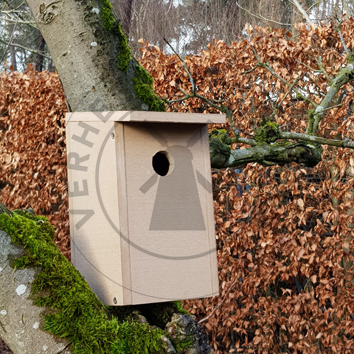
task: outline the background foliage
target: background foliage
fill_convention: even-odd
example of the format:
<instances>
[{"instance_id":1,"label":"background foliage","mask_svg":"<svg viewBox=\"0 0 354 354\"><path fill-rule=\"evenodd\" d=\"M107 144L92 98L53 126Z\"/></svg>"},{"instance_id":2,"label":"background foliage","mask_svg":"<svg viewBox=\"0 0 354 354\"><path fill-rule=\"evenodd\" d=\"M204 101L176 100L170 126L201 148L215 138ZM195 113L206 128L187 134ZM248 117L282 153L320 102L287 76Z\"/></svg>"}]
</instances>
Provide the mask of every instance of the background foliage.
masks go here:
<instances>
[{"instance_id":1,"label":"background foliage","mask_svg":"<svg viewBox=\"0 0 354 354\"><path fill-rule=\"evenodd\" d=\"M60 82L57 74L46 72L37 72L30 66L23 74L18 72L0 73L0 177L1 199L10 209L27 208L31 206L37 214L47 216L56 229L56 242L64 254L69 257L69 243L66 156L65 133L65 116L66 106Z\"/></svg>"},{"instance_id":2,"label":"background foliage","mask_svg":"<svg viewBox=\"0 0 354 354\"><path fill-rule=\"evenodd\" d=\"M211 314L204 323L219 353L240 351L266 353L284 352L299 353L350 353L353 349L353 289L352 261L354 161L354 151L324 146L321 163L311 170L302 166L264 167L257 164L249 164L242 170L213 171L215 218L217 233L220 288L220 298L184 301L185 308L202 319L206 314ZM223 100L225 106L232 108L234 123L244 137L252 136L254 129L268 117L290 131L304 132L308 123L309 103L298 99L296 95L287 95L276 114L272 114L276 104L280 102L288 90L288 86L261 67L249 72L257 63L253 48L264 63L268 62L280 77L290 82L300 77L298 88L307 97L319 104L327 90L328 84L346 62L339 36L333 25L311 28L299 24L297 39L284 31L261 28L248 29L250 39L228 45L216 41L198 55L184 59L194 78L199 94L211 99ZM189 79L177 57L167 55L144 43L142 63L155 77L156 93L170 101L184 96L177 87L190 90ZM321 121L319 136L353 140L353 107L354 97L352 80L339 94L332 107ZM185 101L171 103L170 110L189 112L214 112L213 108L208 107L195 98ZM349 49L354 47L352 19L340 27Z\"/></svg>"},{"instance_id":3,"label":"background foliage","mask_svg":"<svg viewBox=\"0 0 354 354\"><path fill-rule=\"evenodd\" d=\"M353 233L354 153L350 150L324 146L321 163L312 169L293 164L285 167L249 164L243 168L213 171L214 201L220 288L220 297L184 301L184 307L202 321L217 353L233 352L284 353L352 353L354 348L353 335ZM268 62L280 76L290 82L300 77L297 86L305 96L318 103L327 91L328 84L347 61L334 24L311 27L298 25L296 38L286 31L248 27L249 39L227 44L217 40L198 54L185 58L200 94L210 99L220 100L233 111L233 121L243 137L253 136L254 129L269 117L289 131L304 132L308 123L309 103L298 99L296 95L288 95L283 101L280 109L273 114L275 105L281 101L288 89L285 83L260 67L250 71L257 63L253 48L264 62ZM30 67L24 74L13 72L2 73L0 77L0 114L1 118L0 161L1 201L10 208L33 208L36 213L46 215L56 227L56 244L68 258L70 253L66 177L65 135L64 114L66 107L58 76L47 72L38 73ZM143 43L141 62L154 77L156 93L167 100L177 100L184 96L177 86L189 91L190 82L182 64L176 56L165 54L156 47ZM327 111L320 124L318 136L354 140L354 103L353 81L349 81L339 93L332 109ZM185 101L176 101L169 106L169 111L216 113L196 97ZM341 25L341 31L349 49L354 49L354 20L348 20ZM245 147L234 144L233 149Z\"/></svg>"}]
</instances>

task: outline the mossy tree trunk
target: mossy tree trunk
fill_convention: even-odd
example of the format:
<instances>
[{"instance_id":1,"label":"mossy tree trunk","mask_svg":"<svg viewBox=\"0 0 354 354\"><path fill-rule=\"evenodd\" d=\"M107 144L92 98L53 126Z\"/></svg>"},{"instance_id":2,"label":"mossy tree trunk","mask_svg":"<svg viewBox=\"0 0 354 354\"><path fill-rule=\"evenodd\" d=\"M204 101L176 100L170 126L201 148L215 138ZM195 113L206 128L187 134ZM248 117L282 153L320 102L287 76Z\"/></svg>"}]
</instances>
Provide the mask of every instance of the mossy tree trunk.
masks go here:
<instances>
[{"instance_id":1,"label":"mossy tree trunk","mask_svg":"<svg viewBox=\"0 0 354 354\"><path fill-rule=\"evenodd\" d=\"M129 48L127 39L119 22L115 20L111 4L108 0L78 1L73 0L65 1L61 0L55 1L29 0L28 4L48 47L63 86L67 101L72 111L105 111L128 110L165 110L165 104L154 94L151 78L132 56Z\"/></svg>"}]
</instances>

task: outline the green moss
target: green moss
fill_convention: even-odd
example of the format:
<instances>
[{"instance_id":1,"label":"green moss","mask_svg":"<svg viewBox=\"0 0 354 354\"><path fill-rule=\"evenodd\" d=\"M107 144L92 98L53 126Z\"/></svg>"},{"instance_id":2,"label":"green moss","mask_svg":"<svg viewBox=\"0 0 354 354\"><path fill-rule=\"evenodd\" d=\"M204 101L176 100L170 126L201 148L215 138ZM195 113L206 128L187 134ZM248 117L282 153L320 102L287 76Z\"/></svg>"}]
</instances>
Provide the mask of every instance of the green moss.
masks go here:
<instances>
[{"instance_id":1,"label":"green moss","mask_svg":"<svg viewBox=\"0 0 354 354\"><path fill-rule=\"evenodd\" d=\"M149 325L130 321L119 322L117 318L112 316L91 290L88 284L81 275L59 251L53 240L55 231L46 218L36 216L32 213L24 211L13 211L12 216L5 213L0 214L0 228L10 235L12 242L23 246L25 251L24 255L12 261L12 266L16 269L22 269L26 267L33 267L41 270L36 275L32 285L32 292L31 296L37 306L43 306L47 307L45 315L45 330L59 337L65 337L72 342L72 352L79 354L102 353L164 353L161 335L166 333L159 329L152 329Z\"/></svg>"},{"instance_id":2,"label":"green moss","mask_svg":"<svg viewBox=\"0 0 354 354\"><path fill-rule=\"evenodd\" d=\"M277 142L272 145L272 146L277 147L277 146L282 147L286 147L291 145L293 144L286 140L281 140Z\"/></svg>"},{"instance_id":3,"label":"green moss","mask_svg":"<svg viewBox=\"0 0 354 354\"><path fill-rule=\"evenodd\" d=\"M128 67L130 61L132 57L130 49L128 44L128 40L120 24L118 22L116 25L116 31L118 38L119 36L118 55L118 69L124 71L126 71Z\"/></svg>"},{"instance_id":4,"label":"green moss","mask_svg":"<svg viewBox=\"0 0 354 354\"><path fill-rule=\"evenodd\" d=\"M313 129L314 123L315 110L311 109L310 111L309 109L308 116L308 134L313 135L314 135Z\"/></svg>"},{"instance_id":5,"label":"green moss","mask_svg":"<svg viewBox=\"0 0 354 354\"><path fill-rule=\"evenodd\" d=\"M160 329L157 329L153 331L149 325L145 323L130 322L126 322L120 325L120 329L121 333L119 341L115 342L112 347L112 354L135 354L139 353L156 354L161 354L163 349L161 345L161 336L166 336L166 333Z\"/></svg>"},{"instance_id":6,"label":"green moss","mask_svg":"<svg viewBox=\"0 0 354 354\"><path fill-rule=\"evenodd\" d=\"M296 99L299 100L304 100L303 94L302 96L300 93L296 93Z\"/></svg>"},{"instance_id":7,"label":"green moss","mask_svg":"<svg viewBox=\"0 0 354 354\"><path fill-rule=\"evenodd\" d=\"M182 314L186 314L189 315L189 312L183 308L182 303L181 301L175 301L174 300L173 305L178 312Z\"/></svg>"},{"instance_id":8,"label":"green moss","mask_svg":"<svg viewBox=\"0 0 354 354\"><path fill-rule=\"evenodd\" d=\"M118 40L118 44L117 48L118 54L117 56L118 60L118 69L124 71L128 69L129 62L132 58L132 56L127 37L121 25L114 15L112 5L109 0L102 0L103 6L101 10L101 17L103 22L104 28L112 32L116 36Z\"/></svg>"},{"instance_id":9,"label":"green moss","mask_svg":"<svg viewBox=\"0 0 354 354\"><path fill-rule=\"evenodd\" d=\"M263 126L255 130L254 139L257 143L258 144L268 144L274 142L278 139L279 139L279 129L278 125L274 122L266 122Z\"/></svg>"},{"instance_id":10,"label":"green moss","mask_svg":"<svg viewBox=\"0 0 354 354\"><path fill-rule=\"evenodd\" d=\"M216 168L222 168L228 160L230 156L231 152L231 147L228 145L231 143L231 139L227 134L226 130L213 129L209 134L209 147L210 151L211 165Z\"/></svg>"},{"instance_id":11,"label":"green moss","mask_svg":"<svg viewBox=\"0 0 354 354\"><path fill-rule=\"evenodd\" d=\"M112 5L109 0L102 0L103 7L101 10L101 16L103 23L104 27L109 30L113 30L114 25L116 21L113 14L113 9Z\"/></svg>"},{"instance_id":12,"label":"green moss","mask_svg":"<svg viewBox=\"0 0 354 354\"><path fill-rule=\"evenodd\" d=\"M186 340L187 341L182 342L178 342L172 341L172 345L173 344L175 348L177 353L185 353L185 350L191 349L195 344L195 340L194 336L191 336L191 338Z\"/></svg>"},{"instance_id":13,"label":"green moss","mask_svg":"<svg viewBox=\"0 0 354 354\"><path fill-rule=\"evenodd\" d=\"M350 63L354 62L354 55L352 52L351 54L347 54L346 58L347 58L348 63Z\"/></svg>"},{"instance_id":14,"label":"green moss","mask_svg":"<svg viewBox=\"0 0 354 354\"><path fill-rule=\"evenodd\" d=\"M231 143L231 139L227 133L228 132L224 129L213 129L209 134L209 140L214 138L218 140L222 143L228 145Z\"/></svg>"},{"instance_id":15,"label":"green moss","mask_svg":"<svg viewBox=\"0 0 354 354\"><path fill-rule=\"evenodd\" d=\"M166 111L166 107L164 102L157 96L153 89L153 79L149 73L141 66L137 62L135 67L133 81L137 96L149 109L151 111Z\"/></svg>"}]
</instances>

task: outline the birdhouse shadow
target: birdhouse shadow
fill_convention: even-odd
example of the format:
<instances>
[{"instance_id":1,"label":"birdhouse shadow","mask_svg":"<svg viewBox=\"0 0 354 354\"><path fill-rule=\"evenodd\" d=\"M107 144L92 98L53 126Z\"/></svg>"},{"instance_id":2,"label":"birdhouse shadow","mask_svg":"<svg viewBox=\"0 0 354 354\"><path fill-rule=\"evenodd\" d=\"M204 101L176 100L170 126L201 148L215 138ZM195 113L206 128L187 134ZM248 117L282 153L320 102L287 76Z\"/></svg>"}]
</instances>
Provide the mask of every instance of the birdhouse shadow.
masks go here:
<instances>
[{"instance_id":1,"label":"birdhouse shadow","mask_svg":"<svg viewBox=\"0 0 354 354\"><path fill-rule=\"evenodd\" d=\"M202 231L206 230L202 209L197 186L197 182L201 184L207 191L211 192L211 183L205 179L197 169L195 174L193 163L193 156L190 148L201 139L201 133L199 130L194 133L191 138L186 141L186 145L175 145L169 146L167 139L162 135L151 125L144 125L145 129L161 144L161 150L157 151L152 158L152 167L155 173L140 187L140 191L145 194L158 182L158 186L155 199L149 230L159 230L163 231L176 230L198 230Z\"/></svg>"}]
</instances>

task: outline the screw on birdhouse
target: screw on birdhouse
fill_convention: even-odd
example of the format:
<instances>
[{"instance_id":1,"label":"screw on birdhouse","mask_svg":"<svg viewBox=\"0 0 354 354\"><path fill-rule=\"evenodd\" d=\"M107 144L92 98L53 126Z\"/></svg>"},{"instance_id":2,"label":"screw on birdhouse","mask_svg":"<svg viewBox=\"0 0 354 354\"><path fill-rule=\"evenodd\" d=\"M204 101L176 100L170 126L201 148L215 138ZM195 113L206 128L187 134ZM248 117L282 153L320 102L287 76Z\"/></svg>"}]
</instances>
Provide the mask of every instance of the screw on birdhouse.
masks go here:
<instances>
[{"instance_id":1,"label":"screw on birdhouse","mask_svg":"<svg viewBox=\"0 0 354 354\"><path fill-rule=\"evenodd\" d=\"M115 134L113 133L111 133L111 139L114 140L115 138Z\"/></svg>"}]
</instances>

